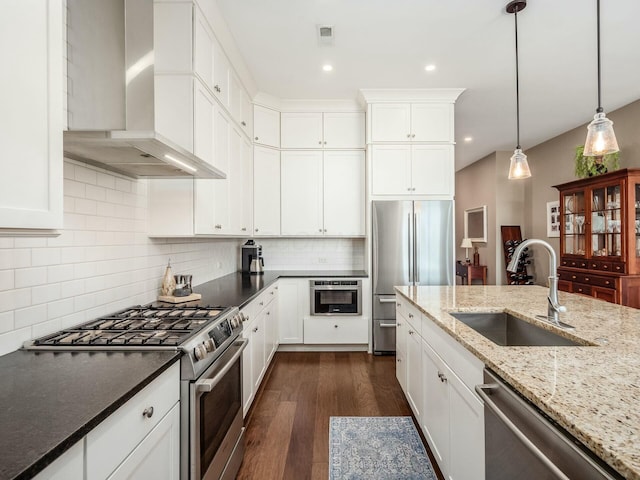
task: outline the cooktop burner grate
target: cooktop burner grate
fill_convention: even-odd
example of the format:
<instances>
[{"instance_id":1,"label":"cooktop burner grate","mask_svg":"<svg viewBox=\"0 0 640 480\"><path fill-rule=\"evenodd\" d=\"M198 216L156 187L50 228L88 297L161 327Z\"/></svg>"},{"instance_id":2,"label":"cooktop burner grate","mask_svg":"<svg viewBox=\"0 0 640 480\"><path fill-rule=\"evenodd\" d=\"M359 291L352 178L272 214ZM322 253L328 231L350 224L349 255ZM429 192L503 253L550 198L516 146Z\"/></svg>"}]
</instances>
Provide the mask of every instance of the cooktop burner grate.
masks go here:
<instances>
[{"instance_id":1,"label":"cooktop burner grate","mask_svg":"<svg viewBox=\"0 0 640 480\"><path fill-rule=\"evenodd\" d=\"M58 346L62 347L79 346L87 347L96 346L176 346L180 345L206 325L210 324L222 313L228 309L224 307L160 307L140 306L123 310L117 313L84 323L75 327L54 333L35 340L33 345L42 346Z\"/></svg>"}]
</instances>

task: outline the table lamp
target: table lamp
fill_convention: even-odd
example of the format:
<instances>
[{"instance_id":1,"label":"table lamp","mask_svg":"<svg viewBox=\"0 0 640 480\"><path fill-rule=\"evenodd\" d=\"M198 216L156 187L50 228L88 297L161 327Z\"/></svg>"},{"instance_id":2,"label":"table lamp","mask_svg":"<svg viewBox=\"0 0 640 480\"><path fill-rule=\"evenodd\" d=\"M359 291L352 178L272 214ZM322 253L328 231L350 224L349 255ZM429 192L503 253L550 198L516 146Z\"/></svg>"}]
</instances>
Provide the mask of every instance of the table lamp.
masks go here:
<instances>
[{"instance_id":1,"label":"table lamp","mask_svg":"<svg viewBox=\"0 0 640 480\"><path fill-rule=\"evenodd\" d=\"M473 246L472 241L468 238L463 238L460 248L464 248L465 250L466 263L469 265L470 261L468 253L469 249L474 247Z\"/></svg>"}]
</instances>

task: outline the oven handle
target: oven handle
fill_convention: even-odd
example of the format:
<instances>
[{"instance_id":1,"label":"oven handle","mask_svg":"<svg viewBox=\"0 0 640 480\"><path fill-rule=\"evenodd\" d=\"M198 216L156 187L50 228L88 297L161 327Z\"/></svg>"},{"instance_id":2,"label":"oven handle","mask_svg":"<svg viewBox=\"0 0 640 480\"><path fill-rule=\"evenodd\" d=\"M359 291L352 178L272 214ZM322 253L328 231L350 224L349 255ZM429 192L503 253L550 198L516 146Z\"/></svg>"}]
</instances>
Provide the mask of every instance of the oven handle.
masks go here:
<instances>
[{"instance_id":1,"label":"oven handle","mask_svg":"<svg viewBox=\"0 0 640 480\"><path fill-rule=\"evenodd\" d=\"M522 443L532 454L550 470L557 479L566 480L570 480L551 460L540 451L537 447L503 412L492 400L485 390L495 390L499 388L498 384L493 383L491 384L483 384L475 386L475 390L484 402L485 406L489 408L503 423Z\"/></svg>"},{"instance_id":2,"label":"oven handle","mask_svg":"<svg viewBox=\"0 0 640 480\"><path fill-rule=\"evenodd\" d=\"M221 381L224 376L230 369L235 362L240 356L243 352L247 345L249 341L248 339L243 339L242 342L237 351L225 365L220 372L219 372L212 378L204 380L197 381L195 384L195 388L196 392L211 392L216 385Z\"/></svg>"}]
</instances>

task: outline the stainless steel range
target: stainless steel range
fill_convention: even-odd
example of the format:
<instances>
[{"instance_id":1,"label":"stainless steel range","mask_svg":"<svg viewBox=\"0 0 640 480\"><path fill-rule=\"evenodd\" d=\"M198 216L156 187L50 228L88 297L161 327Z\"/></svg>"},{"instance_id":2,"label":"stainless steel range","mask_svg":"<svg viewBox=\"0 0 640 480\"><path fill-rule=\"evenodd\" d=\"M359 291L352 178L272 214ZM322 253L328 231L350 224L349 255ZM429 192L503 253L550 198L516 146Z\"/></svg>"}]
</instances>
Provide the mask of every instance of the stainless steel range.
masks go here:
<instances>
[{"instance_id":1,"label":"stainless steel range","mask_svg":"<svg viewBox=\"0 0 640 480\"><path fill-rule=\"evenodd\" d=\"M239 469L244 451L244 429L242 415L242 352L249 340L241 339L242 324L245 319L236 307L205 307L201 306L183 307L176 306L162 307L149 306L134 307L51 334L26 343L25 349L72 350L169 350L182 351L181 368L181 478L195 480L208 479L233 479Z\"/></svg>"}]
</instances>

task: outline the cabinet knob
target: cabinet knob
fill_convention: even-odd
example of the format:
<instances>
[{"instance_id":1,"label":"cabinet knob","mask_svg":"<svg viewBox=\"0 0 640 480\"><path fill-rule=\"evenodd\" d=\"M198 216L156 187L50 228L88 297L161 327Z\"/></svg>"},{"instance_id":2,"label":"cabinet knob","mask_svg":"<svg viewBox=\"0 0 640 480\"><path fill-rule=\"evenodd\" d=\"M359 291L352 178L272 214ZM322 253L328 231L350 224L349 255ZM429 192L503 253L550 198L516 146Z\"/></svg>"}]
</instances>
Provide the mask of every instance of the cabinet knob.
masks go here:
<instances>
[{"instance_id":1,"label":"cabinet knob","mask_svg":"<svg viewBox=\"0 0 640 480\"><path fill-rule=\"evenodd\" d=\"M268 317L270 315L270 311L267 311L266 314Z\"/></svg>"},{"instance_id":2,"label":"cabinet knob","mask_svg":"<svg viewBox=\"0 0 640 480\"><path fill-rule=\"evenodd\" d=\"M259 137L254 137L254 140L257 141L259 140Z\"/></svg>"},{"instance_id":3,"label":"cabinet knob","mask_svg":"<svg viewBox=\"0 0 640 480\"><path fill-rule=\"evenodd\" d=\"M245 121L242 121L241 124L243 127L247 127L245 126L247 125Z\"/></svg>"},{"instance_id":4,"label":"cabinet knob","mask_svg":"<svg viewBox=\"0 0 640 480\"><path fill-rule=\"evenodd\" d=\"M271 291L270 294L273 295L274 295L274 291Z\"/></svg>"},{"instance_id":5,"label":"cabinet knob","mask_svg":"<svg viewBox=\"0 0 640 480\"><path fill-rule=\"evenodd\" d=\"M259 305L262 306L264 305L264 302L259 302Z\"/></svg>"},{"instance_id":6,"label":"cabinet knob","mask_svg":"<svg viewBox=\"0 0 640 480\"><path fill-rule=\"evenodd\" d=\"M572 279L576 280L575 279L577 278L576 275L572 275Z\"/></svg>"},{"instance_id":7,"label":"cabinet knob","mask_svg":"<svg viewBox=\"0 0 640 480\"><path fill-rule=\"evenodd\" d=\"M323 230L321 229L318 230L321 234Z\"/></svg>"},{"instance_id":8,"label":"cabinet knob","mask_svg":"<svg viewBox=\"0 0 640 480\"><path fill-rule=\"evenodd\" d=\"M413 314L410 313L408 314L409 318L414 318Z\"/></svg>"},{"instance_id":9,"label":"cabinet knob","mask_svg":"<svg viewBox=\"0 0 640 480\"><path fill-rule=\"evenodd\" d=\"M605 283L605 285L609 285L610 283L610 281L606 280Z\"/></svg>"},{"instance_id":10,"label":"cabinet knob","mask_svg":"<svg viewBox=\"0 0 640 480\"><path fill-rule=\"evenodd\" d=\"M323 232L326 233L327 233L327 229L324 229Z\"/></svg>"},{"instance_id":11,"label":"cabinet knob","mask_svg":"<svg viewBox=\"0 0 640 480\"><path fill-rule=\"evenodd\" d=\"M255 232L258 232L260 230L257 228L255 228Z\"/></svg>"},{"instance_id":12,"label":"cabinet knob","mask_svg":"<svg viewBox=\"0 0 640 480\"><path fill-rule=\"evenodd\" d=\"M216 224L215 227L215 229L221 229L222 227L222 225L220 224Z\"/></svg>"},{"instance_id":13,"label":"cabinet knob","mask_svg":"<svg viewBox=\"0 0 640 480\"><path fill-rule=\"evenodd\" d=\"M221 93L221 87L220 89L219 85L215 85L214 88L215 91L219 93Z\"/></svg>"},{"instance_id":14,"label":"cabinet knob","mask_svg":"<svg viewBox=\"0 0 640 480\"><path fill-rule=\"evenodd\" d=\"M146 418L151 418L153 415L154 411L154 407L152 406L145 408L142 413L142 416Z\"/></svg>"},{"instance_id":15,"label":"cabinet knob","mask_svg":"<svg viewBox=\"0 0 640 480\"><path fill-rule=\"evenodd\" d=\"M585 281L588 282L589 281L589 277L585 277Z\"/></svg>"},{"instance_id":16,"label":"cabinet knob","mask_svg":"<svg viewBox=\"0 0 640 480\"><path fill-rule=\"evenodd\" d=\"M324 141L324 145L328 144L326 143L328 142Z\"/></svg>"},{"instance_id":17,"label":"cabinet knob","mask_svg":"<svg viewBox=\"0 0 640 480\"><path fill-rule=\"evenodd\" d=\"M396 325L398 326L396 327L400 327L402 325L399 321Z\"/></svg>"},{"instance_id":18,"label":"cabinet knob","mask_svg":"<svg viewBox=\"0 0 640 480\"><path fill-rule=\"evenodd\" d=\"M401 307L401 303L398 302L397 305L397 307Z\"/></svg>"},{"instance_id":19,"label":"cabinet knob","mask_svg":"<svg viewBox=\"0 0 640 480\"><path fill-rule=\"evenodd\" d=\"M318 144L321 145L322 145L322 141L319 141Z\"/></svg>"},{"instance_id":20,"label":"cabinet knob","mask_svg":"<svg viewBox=\"0 0 640 480\"><path fill-rule=\"evenodd\" d=\"M252 333L256 333L258 331L258 327L254 327L252 331L254 332Z\"/></svg>"},{"instance_id":21,"label":"cabinet knob","mask_svg":"<svg viewBox=\"0 0 640 480\"><path fill-rule=\"evenodd\" d=\"M240 230L243 231L247 231L247 229L248 228L244 227Z\"/></svg>"},{"instance_id":22,"label":"cabinet knob","mask_svg":"<svg viewBox=\"0 0 640 480\"><path fill-rule=\"evenodd\" d=\"M409 187L408 186L407 191L411 191L411 188Z\"/></svg>"},{"instance_id":23,"label":"cabinet knob","mask_svg":"<svg viewBox=\"0 0 640 480\"><path fill-rule=\"evenodd\" d=\"M334 328L338 328L338 325L334 325Z\"/></svg>"},{"instance_id":24,"label":"cabinet knob","mask_svg":"<svg viewBox=\"0 0 640 480\"><path fill-rule=\"evenodd\" d=\"M412 133L411 138L415 138L415 134L413 134Z\"/></svg>"},{"instance_id":25,"label":"cabinet knob","mask_svg":"<svg viewBox=\"0 0 640 480\"><path fill-rule=\"evenodd\" d=\"M408 137L406 138L411 138L411 135L409 134L405 135Z\"/></svg>"},{"instance_id":26,"label":"cabinet knob","mask_svg":"<svg viewBox=\"0 0 640 480\"><path fill-rule=\"evenodd\" d=\"M409 330L408 334L409 332L409 335L413 335L415 333L413 331Z\"/></svg>"}]
</instances>

